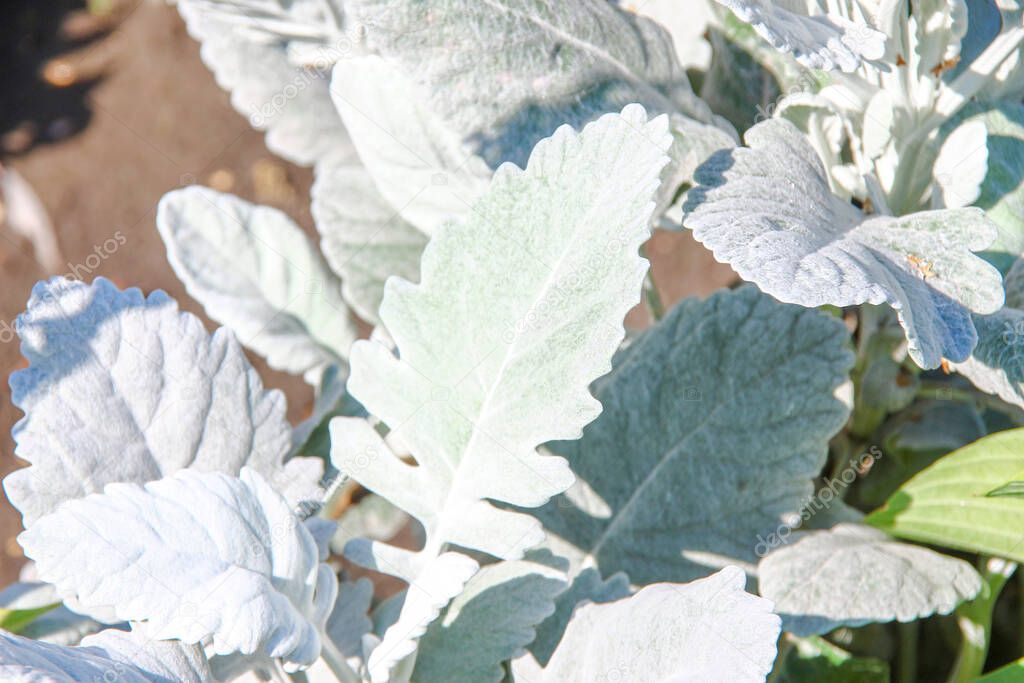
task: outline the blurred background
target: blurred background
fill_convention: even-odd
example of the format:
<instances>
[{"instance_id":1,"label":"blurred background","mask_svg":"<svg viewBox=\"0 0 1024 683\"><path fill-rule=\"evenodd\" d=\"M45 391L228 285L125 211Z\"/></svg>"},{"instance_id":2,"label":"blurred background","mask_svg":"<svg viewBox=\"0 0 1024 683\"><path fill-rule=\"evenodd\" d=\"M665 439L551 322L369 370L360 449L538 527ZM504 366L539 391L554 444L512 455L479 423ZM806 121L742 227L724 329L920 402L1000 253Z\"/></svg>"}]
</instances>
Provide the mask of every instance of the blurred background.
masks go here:
<instances>
[{"instance_id":1,"label":"blurred background","mask_svg":"<svg viewBox=\"0 0 1024 683\"><path fill-rule=\"evenodd\" d=\"M22 414L10 401L7 376L23 366L13 325L35 282L58 274L88 281L102 275L123 288L163 289L178 300L182 309L201 315L209 330L215 328L172 273L155 226L156 204L165 192L196 182L286 211L315 239L309 207L310 169L299 168L272 155L244 117L236 113L200 59L198 45L189 37L174 8L157 0L7 0L0 33L0 221L0 476L23 465L15 456L10 430ZM657 233L646 249L665 306L689 295L704 295L732 281L734 275L684 234ZM14 538L21 529L20 518L3 497L0 501L0 586L15 578L24 558ZM285 391L293 423L307 416L312 404L312 390L299 378L270 370L257 356L249 354L267 385ZM646 323L643 310L633 311L628 322L638 328Z\"/></svg>"}]
</instances>

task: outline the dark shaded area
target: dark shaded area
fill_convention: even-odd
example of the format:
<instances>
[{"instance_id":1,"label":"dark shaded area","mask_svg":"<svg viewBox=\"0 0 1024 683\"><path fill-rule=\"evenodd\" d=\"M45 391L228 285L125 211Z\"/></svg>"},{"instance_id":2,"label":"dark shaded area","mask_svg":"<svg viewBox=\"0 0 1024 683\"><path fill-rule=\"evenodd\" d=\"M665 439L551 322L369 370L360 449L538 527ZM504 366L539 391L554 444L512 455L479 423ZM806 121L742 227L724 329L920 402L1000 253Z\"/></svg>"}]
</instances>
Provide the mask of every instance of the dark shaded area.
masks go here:
<instances>
[{"instance_id":1,"label":"dark shaded area","mask_svg":"<svg viewBox=\"0 0 1024 683\"><path fill-rule=\"evenodd\" d=\"M87 100L88 95L102 77L74 79L76 60L62 60L61 55L90 46L113 30L115 19L113 12L101 17L83 12L86 4L83 0L53 0L43 3L30 0L9 0L4 7L5 20L0 23L0 63L3 67L4 94L0 101L0 149L6 155L22 155L37 145L56 142L83 130L92 116ZM68 14L79 12L77 21L67 22Z\"/></svg>"}]
</instances>

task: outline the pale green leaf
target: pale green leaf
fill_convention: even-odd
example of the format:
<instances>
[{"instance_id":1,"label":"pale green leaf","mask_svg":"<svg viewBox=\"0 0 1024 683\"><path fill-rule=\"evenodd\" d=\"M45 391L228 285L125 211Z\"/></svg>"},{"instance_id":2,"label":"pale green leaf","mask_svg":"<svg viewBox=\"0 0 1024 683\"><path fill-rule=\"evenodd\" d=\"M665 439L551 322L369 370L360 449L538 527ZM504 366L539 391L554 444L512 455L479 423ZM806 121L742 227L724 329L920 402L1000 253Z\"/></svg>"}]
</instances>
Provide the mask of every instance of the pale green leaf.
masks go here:
<instances>
[{"instance_id":1,"label":"pale green leaf","mask_svg":"<svg viewBox=\"0 0 1024 683\"><path fill-rule=\"evenodd\" d=\"M350 541L345 553L371 567L409 580L415 587L448 542L512 560L542 539L539 522L527 515L494 506L488 500L535 508L573 483L565 460L538 454L537 447L548 440L576 438L601 409L586 387L610 368L610 358L624 336L622 319L637 301L647 264L637 252L648 236L654 193L670 139L664 117L649 122L642 108L632 105L619 114L607 115L578 133L566 127L536 146L525 171L506 164L496 174L490 189L465 222L448 224L430 243L424 253L419 286L394 277L388 281L380 314L400 353L374 340L354 344L349 391L407 446L418 467L401 462L366 421L337 418L331 424L334 466L420 520L426 532L426 547L416 553L378 543Z\"/></svg>"},{"instance_id":2,"label":"pale green leaf","mask_svg":"<svg viewBox=\"0 0 1024 683\"><path fill-rule=\"evenodd\" d=\"M770 552L758 565L759 593L774 603L776 612L782 616L785 630L800 636L823 634L842 626L860 626L868 623L893 621L907 622L935 614L948 614L959 604L976 596L983 586L981 578L972 566L963 560L943 555L923 547L902 543L871 527L858 524L841 524L829 530L809 532L794 542Z\"/></svg>"},{"instance_id":3,"label":"pale green leaf","mask_svg":"<svg viewBox=\"0 0 1024 683\"><path fill-rule=\"evenodd\" d=\"M795 516L813 492L811 480L823 467L829 438L845 423L849 409L833 396L852 364L845 327L835 318L817 311L779 303L749 286L738 290L718 292L706 301L686 300L620 354L612 374L595 385L605 410L578 441L548 445L553 452L567 458L579 480L572 490L535 513L543 521L553 551L570 559L574 568L595 565L605 577L623 570L635 584L691 580L729 563L753 567L759 559L755 549L761 537L775 531L783 520Z\"/></svg>"},{"instance_id":4,"label":"pale green leaf","mask_svg":"<svg viewBox=\"0 0 1024 683\"><path fill-rule=\"evenodd\" d=\"M883 506L866 517L865 521L895 536L925 543L992 555L1024 562L1024 544L1020 535L1024 526L1024 499L1012 496L986 496L989 492L1013 480L1021 479L1024 472L1024 430L1016 429L990 435L943 457L905 483Z\"/></svg>"},{"instance_id":5,"label":"pale green leaf","mask_svg":"<svg viewBox=\"0 0 1024 683\"><path fill-rule=\"evenodd\" d=\"M336 65L333 73L331 93L338 112L351 134L361 160L379 193L396 214L413 229L428 235L433 234L448 220L465 217L473 204L486 192L493 171L429 105L422 90L399 65L374 55L345 58ZM387 211L383 206L377 212Z\"/></svg>"}]
</instances>

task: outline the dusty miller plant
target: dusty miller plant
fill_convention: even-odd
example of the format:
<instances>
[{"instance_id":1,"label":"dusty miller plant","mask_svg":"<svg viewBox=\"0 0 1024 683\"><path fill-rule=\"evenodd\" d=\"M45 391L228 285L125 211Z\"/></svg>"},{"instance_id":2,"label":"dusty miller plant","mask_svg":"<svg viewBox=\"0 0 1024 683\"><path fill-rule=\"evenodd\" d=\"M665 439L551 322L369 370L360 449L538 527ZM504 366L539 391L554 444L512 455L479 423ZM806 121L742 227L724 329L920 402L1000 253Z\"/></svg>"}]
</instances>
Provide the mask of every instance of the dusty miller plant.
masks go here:
<instances>
[{"instance_id":1,"label":"dusty miller plant","mask_svg":"<svg viewBox=\"0 0 1024 683\"><path fill-rule=\"evenodd\" d=\"M370 0L178 0L177 6L213 75L278 155L315 170L312 204L320 248L284 213L198 186L172 191L161 200L156 222L174 270L220 328L212 334L164 293L59 279L38 283L17 326L28 367L11 376L17 455L30 464L3 480L7 495L24 517L25 580L0 593L0 678L15 681L537 682L890 680L886 655L897 621L900 677L914 679L917 620L955 612L962 634L948 680L969 681L983 674L997 596L1024 555L1024 432L1007 428L1024 423L1024 25L1013 0L658 1L648 3ZM686 230L749 284L664 309L641 252L652 229ZM265 390L242 345L314 388L314 414L292 427L280 392ZM642 300L656 322L627 335L622 319ZM1024 668L1013 664L996 675L1024 681ZM362 340L356 317L374 329Z\"/></svg>"}]
</instances>

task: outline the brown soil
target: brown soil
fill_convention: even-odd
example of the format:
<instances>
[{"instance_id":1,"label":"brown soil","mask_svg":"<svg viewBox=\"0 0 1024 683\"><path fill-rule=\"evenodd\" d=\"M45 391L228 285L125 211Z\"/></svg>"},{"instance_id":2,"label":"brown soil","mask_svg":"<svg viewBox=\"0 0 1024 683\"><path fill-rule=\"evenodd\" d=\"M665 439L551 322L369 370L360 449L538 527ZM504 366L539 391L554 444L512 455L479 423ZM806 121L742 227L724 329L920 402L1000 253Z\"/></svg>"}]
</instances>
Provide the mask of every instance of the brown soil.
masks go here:
<instances>
[{"instance_id":1,"label":"brown soil","mask_svg":"<svg viewBox=\"0 0 1024 683\"><path fill-rule=\"evenodd\" d=\"M7 69L0 103L0 161L26 178L43 202L54 225L62 257L58 269L43 267L28 242L0 229L0 322L12 325L37 280L74 271L86 280L102 275L124 286L139 286L144 292L162 288L178 299L183 309L202 315L201 308L187 296L168 265L154 223L156 205L162 194L183 184L198 182L281 208L313 234L308 202L311 171L282 162L267 151L261 138L233 108L199 59L198 50L173 8L150 0L92 0L90 13L81 1L62 0L46 3L18 0L5 6L5 21L0 31L0 59ZM647 248L666 306L691 294L704 295L731 281L731 271L719 265L687 235L658 234ZM21 414L11 403L6 378L23 364L16 341L0 334L0 476L21 465L14 457L10 429ZM4 498L0 503L0 586L15 578L23 559L14 537L20 529L20 519ZM253 360L269 386L284 390L289 400L289 418L299 420L309 411L311 391L300 379L269 370L257 357ZM86 258L119 230L128 238L125 244L91 270Z\"/></svg>"}]
</instances>

